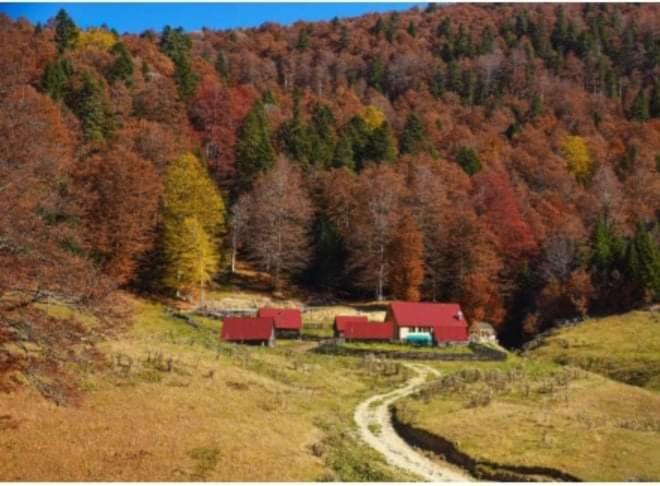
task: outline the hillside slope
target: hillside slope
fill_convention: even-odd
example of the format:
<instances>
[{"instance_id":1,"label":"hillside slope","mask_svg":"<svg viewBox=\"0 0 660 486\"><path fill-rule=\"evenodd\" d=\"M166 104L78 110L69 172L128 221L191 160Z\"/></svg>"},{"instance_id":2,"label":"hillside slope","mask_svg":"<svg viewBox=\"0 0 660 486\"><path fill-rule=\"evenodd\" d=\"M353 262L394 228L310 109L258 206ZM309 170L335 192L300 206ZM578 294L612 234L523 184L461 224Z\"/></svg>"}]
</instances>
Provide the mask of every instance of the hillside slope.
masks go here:
<instances>
[{"instance_id":1,"label":"hillside slope","mask_svg":"<svg viewBox=\"0 0 660 486\"><path fill-rule=\"evenodd\" d=\"M533 358L548 359L559 364L569 364L603 374L619 381L653 390L660 391L660 316L657 312L636 311L626 314L597 319L590 319L574 327L559 329L540 341L540 345L527 353Z\"/></svg>"}]
</instances>

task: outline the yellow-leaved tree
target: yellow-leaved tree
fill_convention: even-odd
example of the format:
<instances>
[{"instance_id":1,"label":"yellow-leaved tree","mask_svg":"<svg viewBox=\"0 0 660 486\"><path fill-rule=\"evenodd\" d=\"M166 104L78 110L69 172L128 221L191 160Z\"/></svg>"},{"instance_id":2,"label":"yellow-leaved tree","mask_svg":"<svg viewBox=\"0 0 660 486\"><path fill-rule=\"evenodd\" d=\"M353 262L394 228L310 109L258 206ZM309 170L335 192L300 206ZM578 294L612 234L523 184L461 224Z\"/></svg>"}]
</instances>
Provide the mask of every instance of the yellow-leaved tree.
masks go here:
<instances>
[{"instance_id":1,"label":"yellow-leaved tree","mask_svg":"<svg viewBox=\"0 0 660 486\"><path fill-rule=\"evenodd\" d=\"M213 278L218 269L220 258L218 239L225 227L225 206L218 190L205 169L193 154L187 153L169 164L165 174L165 184L162 209L163 213L163 253L166 260L161 282L167 287L177 291L199 287L200 295L200 303L203 298L204 285Z\"/></svg>"},{"instance_id":2,"label":"yellow-leaved tree","mask_svg":"<svg viewBox=\"0 0 660 486\"><path fill-rule=\"evenodd\" d=\"M369 104L361 113L361 117L370 130L372 131L382 126L386 119L386 118L383 112L377 108Z\"/></svg>"},{"instance_id":3,"label":"yellow-leaved tree","mask_svg":"<svg viewBox=\"0 0 660 486\"><path fill-rule=\"evenodd\" d=\"M562 146L562 153L567 162L567 167L570 173L574 175L579 183L586 183L589 179L592 173L593 165L585 140L579 136L567 136Z\"/></svg>"},{"instance_id":4,"label":"yellow-leaved tree","mask_svg":"<svg viewBox=\"0 0 660 486\"><path fill-rule=\"evenodd\" d=\"M89 50L108 51L117 41L117 37L112 33L106 30L98 29L91 29L89 30L80 32L78 39L76 43L76 47L81 50Z\"/></svg>"},{"instance_id":5,"label":"yellow-leaved tree","mask_svg":"<svg viewBox=\"0 0 660 486\"><path fill-rule=\"evenodd\" d=\"M165 232L166 257L169 262L173 263L166 275L168 285L178 289L199 286L199 303L203 305L205 284L212 279L217 271L219 263L219 254L215 243L204 230L202 226L195 217L187 217L175 228L169 227L170 230Z\"/></svg>"}]
</instances>

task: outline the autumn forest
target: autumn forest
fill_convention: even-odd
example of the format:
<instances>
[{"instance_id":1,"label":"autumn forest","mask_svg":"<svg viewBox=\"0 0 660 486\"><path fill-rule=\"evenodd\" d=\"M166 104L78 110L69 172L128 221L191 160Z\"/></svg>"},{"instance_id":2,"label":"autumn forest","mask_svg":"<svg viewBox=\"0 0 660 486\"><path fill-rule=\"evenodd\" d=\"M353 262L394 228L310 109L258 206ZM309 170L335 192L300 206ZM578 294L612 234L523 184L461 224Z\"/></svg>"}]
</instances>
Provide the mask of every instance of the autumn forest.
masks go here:
<instances>
[{"instance_id":1,"label":"autumn forest","mask_svg":"<svg viewBox=\"0 0 660 486\"><path fill-rule=\"evenodd\" d=\"M185 31L175 26L139 34L119 34L111 26L81 30L64 9L45 25L0 18L0 371L52 366L74 344L85 340L84 323L49 317L38 304L57 297L111 322L123 312L116 301L118 290L202 301L205 290L226 280L239 263L269 274L273 291L289 289L346 300L371 299L459 301L469 318L493 322L504 343L518 344L563 319L626 311L657 300L660 295L660 35L660 9L654 4L486 5L458 4L287 26L268 24L252 29ZM38 362L11 351L10 344L26 338L52 351ZM86 345L75 349L81 357L95 349Z\"/></svg>"}]
</instances>

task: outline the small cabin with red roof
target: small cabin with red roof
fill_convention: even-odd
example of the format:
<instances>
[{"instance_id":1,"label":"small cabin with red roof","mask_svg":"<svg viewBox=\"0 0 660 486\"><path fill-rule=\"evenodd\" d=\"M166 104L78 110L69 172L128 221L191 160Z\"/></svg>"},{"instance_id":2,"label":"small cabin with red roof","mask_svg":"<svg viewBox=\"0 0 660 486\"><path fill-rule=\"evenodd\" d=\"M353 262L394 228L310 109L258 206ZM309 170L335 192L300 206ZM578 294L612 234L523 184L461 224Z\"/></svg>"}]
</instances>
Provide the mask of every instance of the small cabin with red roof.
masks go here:
<instances>
[{"instance_id":1,"label":"small cabin with red roof","mask_svg":"<svg viewBox=\"0 0 660 486\"><path fill-rule=\"evenodd\" d=\"M278 336L300 336L302 327L302 319L300 309L280 308L265 308L265 307L258 310L257 316L263 318L273 318L275 325L275 331Z\"/></svg>"},{"instance_id":2,"label":"small cabin with red roof","mask_svg":"<svg viewBox=\"0 0 660 486\"><path fill-rule=\"evenodd\" d=\"M275 342L275 323L273 318L259 317L230 317L224 319L221 334L221 340L227 342L232 342L257 344L273 346Z\"/></svg>"},{"instance_id":3,"label":"small cabin with red roof","mask_svg":"<svg viewBox=\"0 0 660 486\"><path fill-rule=\"evenodd\" d=\"M336 316L333 325L334 337L342 337L346 328L355 324L356 323L364 323L368 322L368 318L365 316Z\"/></svg>"},{"instance_id":4,"label":"small cabin with red roof","mask_svg":"<svg viewBox=\"0 0 660 486\"><path fill-rule=\"evenodd\" d=\"M468 325L459 304L453 303L404 302L396 301L390 304L386 316L386 320L392 322L394 338L404 342L409 334L413 335L428 334L435 343L466 343L469 338Z\"/></svg>"},{"instance_id":5,"label":"small cabin with red roof","mask_svg":"<svg viewBox=\"0 0 660 486\"><path fill-rule=\"evenodd\" d=\"M381 322L369 321L367 317L363 316L336 316L334 325L335 337L342 337L348 341L391 341L394 336L392 322Z\"/></svg>"}]
</instances>

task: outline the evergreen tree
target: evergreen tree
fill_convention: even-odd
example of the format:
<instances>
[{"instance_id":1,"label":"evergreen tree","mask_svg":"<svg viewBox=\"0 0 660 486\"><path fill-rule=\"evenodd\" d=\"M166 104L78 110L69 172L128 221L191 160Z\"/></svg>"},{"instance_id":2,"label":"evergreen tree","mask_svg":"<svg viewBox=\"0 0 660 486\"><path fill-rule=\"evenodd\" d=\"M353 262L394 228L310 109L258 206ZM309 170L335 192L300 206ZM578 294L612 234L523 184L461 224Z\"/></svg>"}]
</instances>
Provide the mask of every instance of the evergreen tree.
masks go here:
<instances>
[{"instance_id":1,"label":"evergreen tree","mask_svg":"<svg viewBox=\"0 0 660 486\"><path fill-rule=\"evenodd\" d=\"M300 162L304 166L309 166L311 159L312 143L310 131L300 114L299 107L299 102L300 96L297 91L294 95L293 117L282 125L280 132L280 139L285 150L290 159Z\"/></svg>"},{"instance_id":2,"label":"evergreen tree","mask_svg":"<svg viewBox=\"0 0 660 486\"><path fill-rule=\"evenodd\" d=\"M637 157L638 153L638 148L634 145L628 145L624 154L618 161L615 167L615 171L620 180L625 180L634 170Z\"/></svg>"},{"instance_id":3,"label":"evergreen tree","mask_svg":"<svg viewBox=\"0 0 660 486\"><path fill-rule=\"evenodd\" d=\"M482 55L489 54L493 52L494 36L491 28L488 24L483 30L480 44L478 50L479 54Z\"/></svg>"},{"instance_id":4,"label":"evergreen tree","mask_svg":"<svg viewBox=\"0 0 660 486\"><path fill-rule=\"evenodd\" d=\"M416 29L415 25L411 20L408 25L407 30L408 34L412 37L416 37Z\"/></svg>"},{"instance_id":5,"label":"evergreen tree","mask_svg":"<svg viewBox=\"0 0 660 486\"><path fill-rule=\"evenodd\" d=\"M322 167L327 168L331 165L335 150L336 138L335 129L336 121L332 112L328 106L317 103L312 109L312 113L310 126L311 136L311 147L310 158L313 164Z\"/></svg>"},{"instance_id":6,"label":"evergreen tree","mask_svg":"<svg viewBox=\"0 0 660 486\"><path fill-rule=\"evenodd\" d=\"M63 100L67 95L70 79L74 69L68 59L60 58L54 62L48 62L45 69L40 82L41 89L55 101Z\"/></svg>"},{"instance_id":7,"label":"evergreen tree","mask_svg":"<svg viewBox=\"0 0 660 486\"><path fill-rule=\"evenodd\" d=\"M436 35L439 37L451 37L451 21L449 17L444 17L441 22L440 22L436 31Z\"/></svg>"},{"instance_id":8,"label":"evergreen tree","mask_svg":"<svg viewBox=\"0 0 660 486\"><path fill-rule=\"evenodd\" d=\"M653 301L660 298L660 248L657 237L657 227L653 232L646 228L644 224L639 222L632 240L629 245L627 262L630 273L633 276L635 283L641 294L640 297L647 301Z\"/></svg>"},{"instance_id":9,"label":"evergreen tree","mask_svg":"<svg viewBox=\"0 0 660 486\"><path fill-rule=\"evenodd\" d=\"M86 71L82 76L80 88L70 93L67 97L67 104L77 116L81 123L84 136L87 141L100 141L111 135L114 126L112 114L104 98L102 86Z\"/></svg>"},{"instance_id":10,"label":"evergreen tree","mask_svg":"<svg viewBox=\"0 0 660 486\"><path fill-rule=\"evenodd\" d=\"M275 160L275 154L271 142L269 125L261 103L256 103L248 113L238 130L235 148L235 164L237 176L237 190L241 192L251 187L252 181L257 174L272 167Z\"/></svg>"},{"instance_id":11,"label":"evergreen tree","mask_svg":"<svg viewBox=\"0 0 660 486\"><path fill-rule=\"evenodd\" d=\"M340 50L344 50L348 48L350 42L349 37L348 28L344 25L342 25L340 30L339 47Z\"/></svg>"},{"instance_id":12,"label":"evergreen tree","mask_svg":"<svg viewBox=\"0 0 660 486\"><path fill-rule=\"evenodd\" d=\"M394 39L394 35L395 35L398 24L399 16L398 12L394 12L389 16L385 30L385 38L389 43L393 43Z\"/></svg>"},{"instance_id":13,"label":"evergreen tree","mask_svg":"<svg viewBox=\"0 0 660 486\"><path fill-rule=\"evenodd\" d=\"M217 72L218 72L222 79L227 80L229 77L229 64L225 52L222 50L220 50L217 56L215 66Z\"/></svg>"},{"instance_id":14,"label":"evergreen tree","mask_svg":"<svg viewBox=\"0 0 660 486\"><path fill-rule=\"evenodd\" d=\"M381 17L379 17L374 25L371 29L371 33L378 37L384 32L385 26L383 21Z\"/></svg>"},{"instance_id":15,"label":"evergreen tree","mask_svg":"<svg viewBox=\"0 0 660 486\"><path fill-rule=\"evenodd\" d=\"M471 176L475 174L481 170L481 162L475 150L470 147L461 146L458 151L456 157L456 161L463 169L467 174Z\"/></svg>"},{"instance_id":16,"label":"evergreen tree","mask_svg":"<svg viewBox=\"0 0 660 486\"><path fill-rule=\"evenodd\" d=\"M385 121L378 127L373 130L369 139L365 152L365 159L377 162L392 162L396 159L397 153L396 143L389 123Z\"/></svg>"},{"instance_id":17,"label":"evergreen tree","mask_svg":"<svg viewBox=\"0 0 660 486\"><path fill-rule=\"evenodd\" d=\"M181 101L187 101L194 93L199 80L198 75L193 71L190 59L190 51L192 47L192 42L189 36L185 33L181 27L174 29L167 25L163 30L161 41L161 48L173 62L175 67L174 78L177 85L178 96Z\"/></svg>"},{"instance_id":18,"label":"evergreen tree","mask_svg":"<svg viewBox=\"0 0 660 486\"><path fill-rule=\"evenodd\" d=\"M303 27L299 32L299 34L298 39L296 44L296 48L300 50L306 50L309 46L310 45L309 34L307 28Z\"/></svg>"},{"instance_id":19,"label":"evergreen tree","mask_svg":"<svg viewBox=\"0 0 660 486\"><path fill-rule=\"evenodd\" d=\"M116 81L122 81L129 85L130 85L134 69L133 61L125 45L120 42L116 42L110 51L117 56L110 67L108 74L108 80L112 83Z\"/></svg>"},{"instance_id":20,"label":"evergreen tree","mask_svg":"<svg viewBox=\"0 0 660 486\"><path fill-rule=\"evenodd\" d=\"M531 105L530 109L531 117L536 118L543 115L544 110L543 101L543 97L536 92L533 96Z\"/></svg>"},{"instance_id":21,"label":"evergreen tree","mask_svg":"<svg viewBox=\"0 0 660 486\"><path fill-rule=\"evenodd\" d=\"M650 99L650 116L656 118L660 118L660 82L656 81L651 92Z\"/></svg>"},{"instance_id":22,"label":"evergreen tree","mask_svg":"<svg viewBox=\"0 0 660 486\"><path fill-rule=\"evenodd\" d=\"M649 119L650 113L649 100L645 93L643 89L640 88L633 102L631 110L631 117L638 121L645 121Z\"/></svg>"},{"instance_id":23,"label":"evergreen tree","mask_svg":"<svg viewBox=\"0 0 660 486\"><path fill-rule=\"evenodd\" d=\"M411 154L415 155L424 149L426 138L426 133L424 125L417 115L413 111L408 115L400 140L400 154Z\"/></svg>"},{"instance_id":24,"label":"evergreen tree","mask_svg":"<svg viewBox=\"0 0 660 486\"><path fill-rule=\"evenodd\" d=\"M385 67L383 62L380 56L376 55L373 59L369 67L368 76L367 80L370 86L384 94L385 78Z\"/></svg>"},{"instance_id":25,"label":"evergreen tree","mask_svg":"<svg viewBox=\"0 0 660 486\"><path fill-rule=\"evenodd\" d=\"M59 52L61 53L68 49L73 48L79 36L79 31L75 23L64 9L60 9L55 18L55 40Z\"/></svg>"},{"instance_id":26,"label":"evergreen tree","mask_svg":"<svg viewBox=\"0 0 660 486\"><path fill-rule=\"evenodd\" d=\"M432 95L436 98L440 97L444 94L445 88L445 76L442 70L438 70L433 76L429 84L429 90Z\"/></svg>"},{"instance_id":27,"label":"evergreen tree","mask_svg":"<svg viewBox=\"0 0 660 486\"><path fill-rule=\"evenodd\" d=\"M356 169L353 150L353 141L348 131L343 131L340 135L333 154L332 163L332 167L338 168L345 167L351 170L355 170Z\"/></svg>"}]
</instances>

